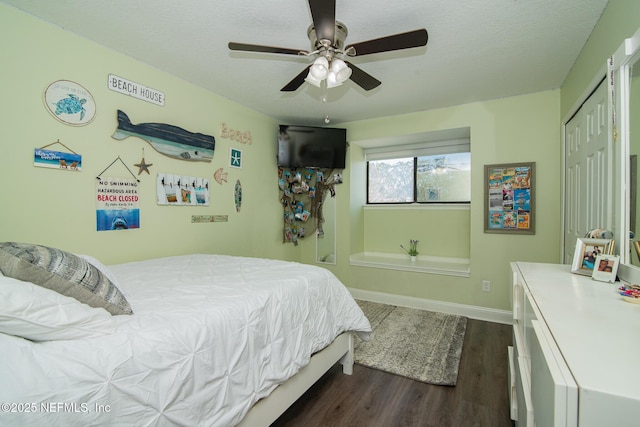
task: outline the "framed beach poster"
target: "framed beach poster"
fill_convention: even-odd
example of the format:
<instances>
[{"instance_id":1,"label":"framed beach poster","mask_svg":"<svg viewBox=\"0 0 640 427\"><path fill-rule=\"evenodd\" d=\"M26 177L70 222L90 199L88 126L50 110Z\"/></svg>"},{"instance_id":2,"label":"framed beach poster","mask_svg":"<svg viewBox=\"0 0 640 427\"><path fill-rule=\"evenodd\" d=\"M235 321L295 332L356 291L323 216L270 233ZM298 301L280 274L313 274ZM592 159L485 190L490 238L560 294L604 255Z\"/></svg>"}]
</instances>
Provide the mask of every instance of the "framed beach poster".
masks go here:
<instances>
[{"instance_id":1,"label":"framed beach poster","mask_svg":"<svg viewBox=\"0 0 640 427\"><path fill-rule=\"evenodd\" d=\"M535 209L534 205L535 199L535 161L526 163L517 163L485 165L484 176L484 222L484 233L527 234L535 234Z\"/></svg>"}]
</instances>

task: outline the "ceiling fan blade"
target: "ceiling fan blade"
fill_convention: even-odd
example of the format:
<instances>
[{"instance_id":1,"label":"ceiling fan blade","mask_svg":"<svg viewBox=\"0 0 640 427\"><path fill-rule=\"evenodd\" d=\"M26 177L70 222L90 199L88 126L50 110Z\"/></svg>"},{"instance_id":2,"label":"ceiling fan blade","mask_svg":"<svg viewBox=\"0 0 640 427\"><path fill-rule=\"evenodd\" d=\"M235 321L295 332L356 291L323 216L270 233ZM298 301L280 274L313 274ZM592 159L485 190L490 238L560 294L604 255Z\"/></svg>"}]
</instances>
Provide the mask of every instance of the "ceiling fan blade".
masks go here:
<instances>
[{"instance_id":1,"label":"ceiling fan blade","mask_svg":"<svg viewBox=\"0 0 640 427\"><path fill-rule=\"evenodd\" d=\"M347 61L345 61L351 69L352 73L350 79L357 84L363 89L368 91L373 89L379 86L381 82L362 70L351 63Z\"/></svg>"},{"instance_id":2,"label":"ceiling fan blade","mask_svg":"<svg viewBox=\"0 0 640 427\"><path fill-rule=\"evenodd\" d=\"M348 52L349 56L359 56L377 53L416 47L425 46L428 40L428 34L426 28L379 38L357 43L350 45L345 48L345 52L352 48L356 51L354 53Z\"/></svg>"},{"instance_id":3,"label":"ceiling fan blade","mask_svg":"<svg viewBox=\"0 0 640 427\"><path fill-rule=\"evenodd\" d=\"M318 42L319 41L325 39L330 41L333 45L335 37L335 0L309 0L309 5Z\"/></svg>"},{"instance_id":4,"label":"ceiling fan blade","mask_svg":"<svg viewBox=\"0 0 640 427\"><path fill-rule=\"evenodd\" d=\"M284 54L293 55L308 54L309 52L302 50L291 49L287 48L259 45L240 43L233 42L229 42L228 45L229 49L238 51L257 52L269 53Z\"/></svg>"},{"instance_id":5,"label":"ceiling fan blade","mask_svg":"<svg viewBox=\"0 0 640 427\"><path fill-rule=\"evenodd\" d=\"M310 68L312 64L308 66L281 89L281 91L286 92L292 92L298 89L304 82Z\"/></svg>"}]
</instances>

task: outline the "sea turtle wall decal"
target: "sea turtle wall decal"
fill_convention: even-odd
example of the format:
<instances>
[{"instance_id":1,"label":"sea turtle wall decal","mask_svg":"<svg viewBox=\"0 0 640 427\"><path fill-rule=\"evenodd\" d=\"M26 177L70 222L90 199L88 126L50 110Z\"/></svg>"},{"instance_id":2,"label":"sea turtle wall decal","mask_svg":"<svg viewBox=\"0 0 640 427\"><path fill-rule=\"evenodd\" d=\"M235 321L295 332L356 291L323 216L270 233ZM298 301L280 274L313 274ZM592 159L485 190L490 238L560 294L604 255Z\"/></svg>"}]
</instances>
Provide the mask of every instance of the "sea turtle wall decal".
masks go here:
<instances>
[{"instance_id":1,"label":"sea turtle wall decal","mask_svg":"<svg viewBox=\"0 0 640 427\"><path fill-rule=\"evenodd\" d=\"M45 89L44 96L44 102L45 106L52 116L61 122L69 125L78 126L86 125L92 121L96 113L96 107L94 99L89 91L79 84L72 81L64 80L59 80L52 83Z\"/></svg>"},{"instance_id":2,"label":"sea turtle wall decal","mask_svg":"<svg viewBox=\"0 0 640 427\"><path fill-rule=\"evenodd\" d=\"M87 102L86 98L79 99L78 96L69 93L67 98L60 99L55 105L56 109L55 110L55 115L68 114L75 114L80 113L80 121L84 118L86 111L83 105Z\"/></svg>"}]
</instances>

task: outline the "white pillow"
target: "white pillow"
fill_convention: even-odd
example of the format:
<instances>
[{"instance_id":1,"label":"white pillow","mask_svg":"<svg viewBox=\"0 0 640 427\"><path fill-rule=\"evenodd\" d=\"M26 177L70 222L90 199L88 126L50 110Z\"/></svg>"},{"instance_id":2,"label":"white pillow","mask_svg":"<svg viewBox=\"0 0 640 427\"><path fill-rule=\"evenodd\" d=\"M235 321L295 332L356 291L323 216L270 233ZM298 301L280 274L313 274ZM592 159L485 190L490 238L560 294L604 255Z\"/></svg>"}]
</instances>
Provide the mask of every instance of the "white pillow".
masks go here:
<instances>
[{"instance_id":1,"label":"white pillow","mask_svg":"<svg viewBox=\"0 0 640 427\"><path fill-rule=\"evenodd\" d=\"M102 308L94 308L80 302L74 298L65 296L54 291L31 283L0 275L0 332L7 334L21 337L34 341L43 341L77 339L100 337L115 332L116 325L110 313Z\"/></svg>"}]
</instances>

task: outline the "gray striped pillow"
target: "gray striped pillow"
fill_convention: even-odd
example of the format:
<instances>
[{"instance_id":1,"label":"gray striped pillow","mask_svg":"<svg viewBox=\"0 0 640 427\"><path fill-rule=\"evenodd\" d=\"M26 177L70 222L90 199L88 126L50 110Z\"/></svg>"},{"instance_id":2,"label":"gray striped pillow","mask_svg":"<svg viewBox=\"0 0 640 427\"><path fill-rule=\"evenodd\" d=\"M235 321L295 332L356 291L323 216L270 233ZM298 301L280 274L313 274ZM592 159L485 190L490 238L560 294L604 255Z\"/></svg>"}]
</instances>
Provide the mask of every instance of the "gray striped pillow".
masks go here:
<instances>
[{"instance_id":1,"label":"gray striped pillow","mask_svg":"<svg viewBox=\"0 0 640 427\"><path fill-rule=\"evenodd\" d=\"M1 242L0 247L0 270L6 276L25 281L53 290L63 295L75 298L79 301L93 307L102 307L113 315L126 314L133 314L129 303L117 287L101 272L95 267L84 259L71 253L54 248L39 245L11 242Z\"/></svg>"}]
</instances>

